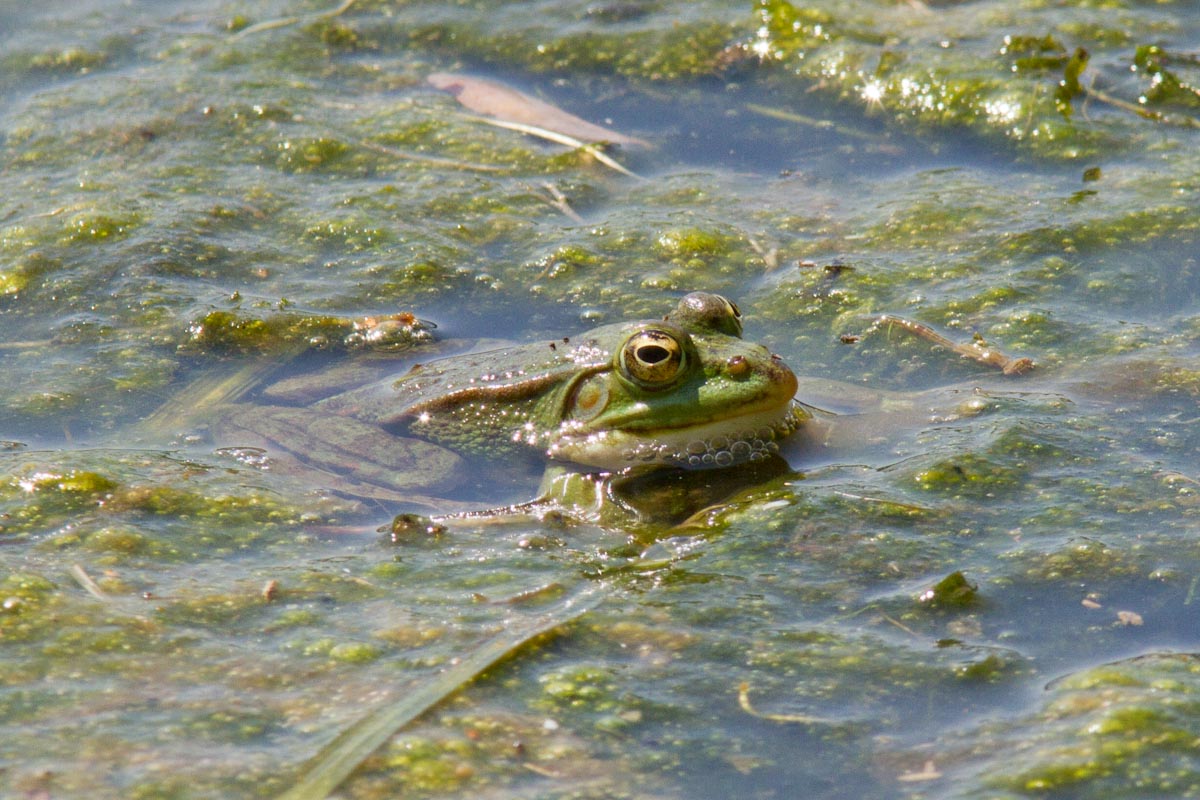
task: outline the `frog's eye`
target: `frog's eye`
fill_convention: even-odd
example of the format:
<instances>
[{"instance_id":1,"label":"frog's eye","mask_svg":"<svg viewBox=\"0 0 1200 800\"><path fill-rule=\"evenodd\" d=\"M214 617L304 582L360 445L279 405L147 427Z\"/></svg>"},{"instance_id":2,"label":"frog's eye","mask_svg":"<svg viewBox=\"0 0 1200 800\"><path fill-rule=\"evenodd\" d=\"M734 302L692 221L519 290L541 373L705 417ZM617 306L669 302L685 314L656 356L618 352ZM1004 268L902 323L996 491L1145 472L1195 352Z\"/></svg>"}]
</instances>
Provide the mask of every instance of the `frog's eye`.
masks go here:
<instances>
[{"instance_id":1,"label":"frog's eye","mask_svg":"<svg viewBox=\"0 0 1200 800\"><path fill-rule=\"evenodd\" d=\"M742 315L736 304L721 295L701 292L694 292L682 298L674 314L667 317L687 328L705 333L713 332L740 338L742 334Z\"/></svg>"},{"instance_id":2,"label":"frog's eye","mask_svg":"<svg viewBox=\"0 0 1200 800\"><path fill-rule=\"evenodd\" d=\"M683 366L684 355L681 343L672 335L666 332L652 329L640 332L630 338L623 347L621 354L621 365L623 373L636 383L647 388L652 388L669 384L677 377Z\"/></svg>"},{"instance_id":3,"label":"frog's eye","mask_svg":"<svg viewBox=\"0 0 1200 800\"><path fill-rule=\"evenodd\" d=\"M742 315L739 308L736 303L722 296L718 296L723 300L724 300L728 308L734 319L740 322Z\"/></svg>"}]
</instances>

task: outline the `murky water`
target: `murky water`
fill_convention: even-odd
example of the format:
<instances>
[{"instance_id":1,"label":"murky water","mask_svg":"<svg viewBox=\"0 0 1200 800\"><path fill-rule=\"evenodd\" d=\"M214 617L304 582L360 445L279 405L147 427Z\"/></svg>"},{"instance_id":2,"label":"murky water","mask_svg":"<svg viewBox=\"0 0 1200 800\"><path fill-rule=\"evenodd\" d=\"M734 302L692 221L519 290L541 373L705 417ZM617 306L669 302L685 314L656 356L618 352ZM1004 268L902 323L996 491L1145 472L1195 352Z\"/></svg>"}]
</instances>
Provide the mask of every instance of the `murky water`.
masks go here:
<instances>
[{"instance_id":1,"label":"murky water","mask_svg":"<svg viewBox=\"0 0 1200 800\"><path fill-rule=\"evenodd\" d=\"M340 10L313 3L60 3L0 6L0 759L0 796L257 797L284 792L324 745L370 710L394 703L580 588L603 586L601 606L513 656L388 740L338 791L344 797L1183 797L1200 795L1195 704L1200 685L1199 323L1198 7L1195 2L1016 9L1009 4L557 3L401 4L360 0ZM442 537L378 534L404 503L349 498L334 482L290 477L214 440L187 387L252 366L264 349L277 373L393 368L495 343L571 336L608 321L659 317L696 288L734 297L746 316L746 338L766 343L804 377L801 399L842 414L827 445L799 438L784 449L791 470L742 485L684 525L564 526L521 518L453 525ZM423 80L437 70L488 75L656 146L613 153L639 179L577 152L479 122ZM871 320L882 312L919 320L966 344L976 333L1006 353L1036 359L1033 373L1008 377ZM345 320L407 312L438 327L384 354L346 342ZM533 497L538 476L521 474L485 503Z\"/></svg>"}]
</instances>

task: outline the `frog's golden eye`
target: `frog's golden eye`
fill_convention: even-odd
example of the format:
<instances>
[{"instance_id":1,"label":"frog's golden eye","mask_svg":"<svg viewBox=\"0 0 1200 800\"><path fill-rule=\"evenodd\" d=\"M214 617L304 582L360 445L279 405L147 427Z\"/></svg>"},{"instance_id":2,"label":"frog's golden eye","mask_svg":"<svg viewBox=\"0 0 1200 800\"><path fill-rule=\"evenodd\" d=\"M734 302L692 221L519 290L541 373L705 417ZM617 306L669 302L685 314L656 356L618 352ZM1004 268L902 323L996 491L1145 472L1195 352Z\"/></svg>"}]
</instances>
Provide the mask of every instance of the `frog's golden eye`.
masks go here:
<instances>
[{"instance_id":1,"label":"frog's golden eye","mask_svg":"<svg viewBox=\"0 0 1200 800\"><path fill-rule=\"evenodd\" d=\"M630 338L623 347L621 354L621 365L623 373L636 383L647 388L659 387L671 383L679 374L683 368L684 354L682 344L672 335L663 331L651 329L639 332Z\"/></svg>"}]
</instances>

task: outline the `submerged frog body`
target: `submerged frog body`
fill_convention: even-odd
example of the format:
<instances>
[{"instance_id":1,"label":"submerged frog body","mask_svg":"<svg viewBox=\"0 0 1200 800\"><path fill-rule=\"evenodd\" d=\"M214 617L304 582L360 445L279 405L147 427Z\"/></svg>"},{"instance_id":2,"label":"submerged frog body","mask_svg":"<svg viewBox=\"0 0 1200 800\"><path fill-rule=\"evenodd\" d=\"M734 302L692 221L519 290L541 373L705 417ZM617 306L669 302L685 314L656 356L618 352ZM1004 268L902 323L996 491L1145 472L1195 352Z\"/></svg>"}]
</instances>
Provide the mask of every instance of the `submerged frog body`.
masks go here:
<instances>
[{"instance_id":1,"label":"submerged frog body","mask_svg":"<svg viewBox=\"0 0 1200 800\"><path fill-rule=\"evenodd\" d=\"M527 453L596 470L615 472L654 465L690 469L720 468L767 459L777 452L779 442L809 417L793 399L798 381L789 368L762 346L741 340L741 316L734 305L718 295L695 293L684 297L665 319L606 325L572 338L443 359L414 367L400 378L390 377L316 402L306 409L243 407L236 426L249 430L256 421L274 445L335 472L353 471L356 480L377 483L391 471L392 484L402 489L435 489L458 464L434 458L427 442L466 456L501 460Z\"/></svg>"}]
</instances>

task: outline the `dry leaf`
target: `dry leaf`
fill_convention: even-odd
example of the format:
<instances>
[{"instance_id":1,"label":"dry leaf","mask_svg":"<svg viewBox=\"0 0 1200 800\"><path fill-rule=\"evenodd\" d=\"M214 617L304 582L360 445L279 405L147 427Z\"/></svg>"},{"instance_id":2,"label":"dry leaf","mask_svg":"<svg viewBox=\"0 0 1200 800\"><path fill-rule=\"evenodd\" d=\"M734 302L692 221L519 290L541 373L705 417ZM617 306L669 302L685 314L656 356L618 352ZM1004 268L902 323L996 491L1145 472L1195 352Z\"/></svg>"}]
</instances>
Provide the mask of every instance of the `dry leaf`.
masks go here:
<instances>
[{"instance_id":1,"label":"dry leaf","mask_svg":"<svg viewBox=\"0 0 1200 800\"><path fill-rule=\"evenodd\" d=\"M631 147L649 147L648 142L588 122L544 101L532 97L496 81L466 75L449 73L435 73L428 76L427 82L436 88L451 93L462 106L474 112L501 120L545 129L591 143L606 142Z\"/></svg>"}]
</instances>

